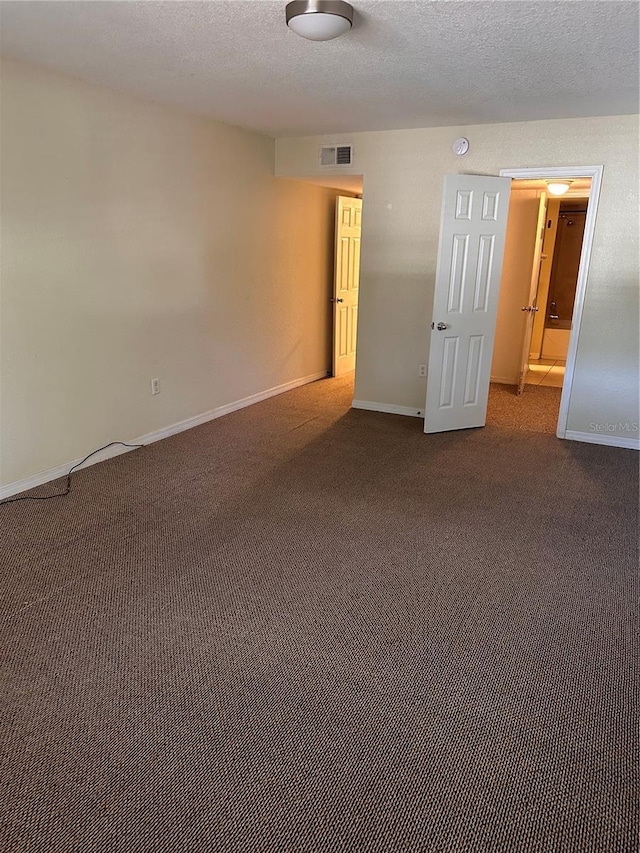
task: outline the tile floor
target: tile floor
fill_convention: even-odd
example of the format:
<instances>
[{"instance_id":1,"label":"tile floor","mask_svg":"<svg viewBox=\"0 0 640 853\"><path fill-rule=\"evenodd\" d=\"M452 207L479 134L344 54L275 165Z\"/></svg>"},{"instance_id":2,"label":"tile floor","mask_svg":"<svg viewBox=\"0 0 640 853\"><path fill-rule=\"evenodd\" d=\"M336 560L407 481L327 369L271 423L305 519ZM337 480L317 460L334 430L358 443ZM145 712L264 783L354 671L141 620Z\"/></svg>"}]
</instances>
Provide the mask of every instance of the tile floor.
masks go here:
<instances>
[{"instance_id":1,"label":"tile floor","mask_svg":"<svg viewBox=\"0 0 640 853\"><path fill-rule=\"evenodd\" d=\"M556 387L562 387L564 376L566 363L564 360L542 359L529 361L529 369L524 380L526 384Z\"/></svg>"}]
</instances>

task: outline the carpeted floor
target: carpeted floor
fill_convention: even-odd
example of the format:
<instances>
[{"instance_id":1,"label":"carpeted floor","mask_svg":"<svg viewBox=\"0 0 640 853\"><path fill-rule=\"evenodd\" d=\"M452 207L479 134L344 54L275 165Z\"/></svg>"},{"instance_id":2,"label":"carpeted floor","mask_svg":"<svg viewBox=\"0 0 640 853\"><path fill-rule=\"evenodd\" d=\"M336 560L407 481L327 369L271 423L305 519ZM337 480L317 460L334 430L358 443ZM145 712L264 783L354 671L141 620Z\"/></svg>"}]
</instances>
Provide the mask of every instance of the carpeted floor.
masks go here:
<instances>
[{"instance_id":1,"label":"carpeted floor","mask_svg":"<svg viewBox=\"0 0 640 853\"><path fill-rule=\"evenodd\" d=\"M487 425L544 433L555 435L556 433L562 389L553 387L527 385L522 395L517 397L515 386L491 383L487 411Z\"/></svg>"},{"instance_id":2,"label":"carpeted floor","mask_svg":"<svg viewBox=\"0 0 640 853\"><path fill-rule=\"evenodd\" d=\"M349 410L350 383L327 379L78 473L70 497L55 501L18 503L0 508L4 671L2 850L17 853L200 853L223 850L238 853L400 853L466 851L618 852L638 850L637 455L630 451L560 441L546 434L496 427L426 437L419 419Z\"/></svg>"}]
</instances>

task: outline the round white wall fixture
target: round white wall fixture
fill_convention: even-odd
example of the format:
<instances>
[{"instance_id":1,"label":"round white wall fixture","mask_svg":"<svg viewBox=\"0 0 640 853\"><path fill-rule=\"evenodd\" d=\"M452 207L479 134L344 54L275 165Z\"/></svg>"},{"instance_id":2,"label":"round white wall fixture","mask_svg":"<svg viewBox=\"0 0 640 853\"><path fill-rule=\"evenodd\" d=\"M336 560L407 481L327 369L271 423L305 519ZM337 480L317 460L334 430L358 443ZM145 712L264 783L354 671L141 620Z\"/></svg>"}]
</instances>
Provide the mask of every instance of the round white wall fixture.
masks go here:
<instances>
[{"instance_id":1,"label":"round white wall fixture","mask_svg":"<svg viewBox=\"0 0 640 853\"><path fill-rule=\"evenodd\" d=\"M336 38L351 29L353 22L353 7L348 3L341 0L293 0L286 5L286 23L294 32L306 39L316 41L326 41Z\"/></svg>"},{"instance_id":2,"label":"round white wall fixture","mask_svg":"<svg viewBox=\"0 0 640 853\"><path fill-rule=\"evenodd\" d=\"M459 137L453 142L452 147L452 152L458 156L461 156L467 153L469 149L469 140L464 137Z\"/></svg>"}]
</instances>

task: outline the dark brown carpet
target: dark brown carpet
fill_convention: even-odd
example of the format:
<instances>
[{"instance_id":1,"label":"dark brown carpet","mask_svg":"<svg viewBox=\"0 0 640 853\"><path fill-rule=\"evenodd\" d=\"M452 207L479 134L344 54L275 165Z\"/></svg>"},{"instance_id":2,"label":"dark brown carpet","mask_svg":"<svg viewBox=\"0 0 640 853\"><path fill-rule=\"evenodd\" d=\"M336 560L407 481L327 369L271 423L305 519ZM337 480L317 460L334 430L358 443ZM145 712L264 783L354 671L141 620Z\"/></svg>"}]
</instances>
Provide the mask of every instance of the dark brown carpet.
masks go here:
<instances>
[{"instance_id":1,"label":"dark brown carpet","mask_svg":"<svg viewBox=\"0 0 640 853\"><path fill-rule=\"evenodd\" d=\"M518 397L515 386L491 383L487 412L487 425L544 433L552 435L556 434L562 388L527 385L522 395Z\"/></svg>"},{"instance_id":2,"label":"dark brown carpet","mask_svg":"<svg viewBox=\"0 0 640 853\"><path fill-rule=\"evenodd\" d=\"M349 410L350 383L328 379L81 472L65 500L8 505L0 510L2 528L4 688L2 850L14 853L188 853L222 851L282 853L428 851L629 851L637 849L638 680L636 507L637 455L630 451L560 441L548 435L496 427L424 437L420 420Z\"/></svg>"}]
</instances>

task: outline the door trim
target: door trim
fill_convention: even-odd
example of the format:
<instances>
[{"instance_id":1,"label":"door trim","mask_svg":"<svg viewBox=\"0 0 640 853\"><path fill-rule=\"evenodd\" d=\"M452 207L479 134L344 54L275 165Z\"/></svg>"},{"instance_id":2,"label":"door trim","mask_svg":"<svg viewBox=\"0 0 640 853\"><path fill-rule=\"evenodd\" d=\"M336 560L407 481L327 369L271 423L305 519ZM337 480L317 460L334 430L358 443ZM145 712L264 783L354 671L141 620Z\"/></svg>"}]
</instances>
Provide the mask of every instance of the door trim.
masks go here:
<instances>
[{"instance_id":1,"label":"door trim","mask_svg":"<svg viewBox=\"0 0 640 853\"><path fill-rule=\"evenodd\" d=\"M585 228L579 266L571 329L556 434L560 438L567 438L567 421L575 368L575 364L586 291L587 282L604 167L602 164L593 166L569 166L538 168L504 169L500 170L500 176L509 177L515 180L523 179L570 178L586 177L591 179L591 186L585 222Z\"/></svg>"}]
</instances>

